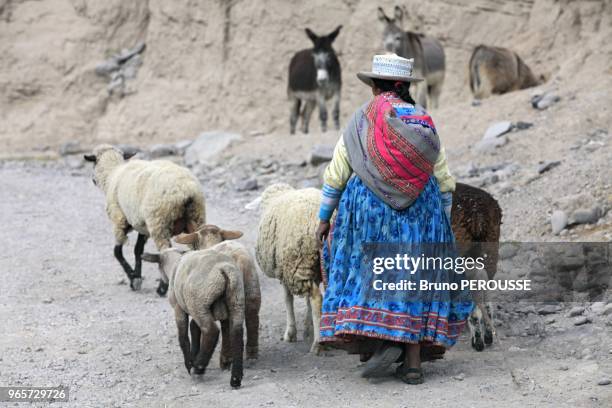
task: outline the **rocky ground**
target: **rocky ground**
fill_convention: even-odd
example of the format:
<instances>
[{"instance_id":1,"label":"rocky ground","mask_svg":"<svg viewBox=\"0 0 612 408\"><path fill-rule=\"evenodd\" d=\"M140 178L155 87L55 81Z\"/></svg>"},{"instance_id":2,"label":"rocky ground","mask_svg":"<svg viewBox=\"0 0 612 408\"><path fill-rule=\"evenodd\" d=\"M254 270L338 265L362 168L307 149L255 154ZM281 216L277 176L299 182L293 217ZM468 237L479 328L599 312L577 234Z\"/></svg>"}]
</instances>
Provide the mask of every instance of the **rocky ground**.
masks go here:
<instances>
[{"instance_id":1,"label":"rocky ground","mask_svg":"<svg viewBox=\"0 0 612 408\"><path fill-rule=\"evenodd\" d=\"M421 386L407 386L391 378L372 380L360 379L359 360L340 351L327 351L321 356L310 355L300 330L298 343L290 344L279 340L284 329L284 305L279 283L261 276L263 303L261 314L260 359L247 366L242 389L233 391L229 385L229 373L219 370L216 354L204 378L191 377L184 371L173 318L167 299L155 295L157 270L148 264L144 271L145 281L141 292L131 292L112 254L113 238L104 211L102 193L91 183L89 170L75 153L54 161L8 161L0 166L0 186L4 198L0 204L0 221L4 228L0 243L7 249L0 262L5 277L0 304L0 318L5 322L0 344L0 376L3 385L67 385L71 387L70 406L200 406L207 403L216 406L273 406L289 407L348 406L413 406L415 401L435 406L531 406L604 407L612 404L612 308L609 297L596 302L519 306L500 303L496 308L497 341L480 354L472 350L466 335L442 362L425 363L426 383ZM258 213L243 208L269 183L280 179L296 185L317 185L322 167L317 155L307 154L311 140L293 150L295 161L280 162L273 156L262 157L254 146L276 142L263 136L250 136L255 139L219 145L220 164L204 166L191 163L202 182L208 201L208 221L245 231L244 243L254 245ZM507 206L506 195L500 196L507 218L521 217ZM167 153L160 145L140 155ZM298 321L304 321L304 304L298 300ZM549 224L540 228L552 238ZM582 234L583 225L567 234ZM513 225L506 221L504 236ZM276 154L285 154L280 143ZM317 148L323 158L326 148ZM235 155L237 148L245 154Z\"/></svg>"}]
</instances>

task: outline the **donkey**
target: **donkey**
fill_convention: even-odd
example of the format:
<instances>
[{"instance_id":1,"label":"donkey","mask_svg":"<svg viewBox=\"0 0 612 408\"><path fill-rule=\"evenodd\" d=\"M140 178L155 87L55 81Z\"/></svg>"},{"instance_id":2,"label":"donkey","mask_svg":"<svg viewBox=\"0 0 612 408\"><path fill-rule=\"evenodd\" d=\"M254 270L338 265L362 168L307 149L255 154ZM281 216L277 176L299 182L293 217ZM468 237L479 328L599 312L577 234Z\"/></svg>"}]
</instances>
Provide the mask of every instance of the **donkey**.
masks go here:
<instances>
[{"instance_id":1,"label":"donkey","mask_svg":"<svg viewBox=\"0 0 612 408\"><path fill-rule=\"evenodd\" d=\"M445 54L441 43L436 39L427 35L410 31L403 31L402 27L404 12L399 6L395 6L393 18L388 17L382 8L378 7L378 19L386 25L383 32L383 43L386 51L393 52L402 57L414 59L414 74L426 80L416 84L415 100L424 107L430 106L435 109L439 106L439 98L445 78Z\"/></svg>"},{"instance_id":2,"label":"donkey","mask_svg":"<svg viewBox=\"0 0 612 408\"><path fill-rule=\"evenodd\" d=\"M531 70L515 52L506 48L483 45L479 45L474 49L469 62L469 68L470 88L475 98L478 99L486 98L492 94L503 94L511 91L523 89L539 85L545 81L545 77L542 75L537 79Z\"/></svg>"},{"instance_id":3,"label":"donkey","mask_svg":"<svg viewBox=\"0 0 612 408\"><path fill-rule=\"evenodd\" d=\"M327 112L326 101L333 98L333 117L335 128L339 130L340 124L339 120L340 112L341 70L339 61L333 48L332 43L338 35L343 25L339 25L336 29L326 36L318 36L308 28L304 30L315 47L298 51L292 58L289 67L288 96L292 104L290 115L290 133L294 135L298 117L302 114L302 133L308 133L310 117L316 104L318 105L322 133L327 130Z\"/></svg>"}]
</instances>

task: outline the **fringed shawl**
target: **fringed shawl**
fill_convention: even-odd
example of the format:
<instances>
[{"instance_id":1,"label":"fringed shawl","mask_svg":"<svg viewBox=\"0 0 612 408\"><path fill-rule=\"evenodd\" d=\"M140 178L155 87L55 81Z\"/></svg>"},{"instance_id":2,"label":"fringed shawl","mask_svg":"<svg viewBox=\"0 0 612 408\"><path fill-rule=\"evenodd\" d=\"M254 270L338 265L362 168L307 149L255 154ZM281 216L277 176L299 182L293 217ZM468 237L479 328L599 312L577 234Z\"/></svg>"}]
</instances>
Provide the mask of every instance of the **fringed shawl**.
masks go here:
<instances>
[{"instance_id":1,"label":"fringed shawl","mask_svg":"<svg viewBox=\"0 0 612 408\"><path fill-rule=\"evenodd\" d=\"M432 119L422 108L404 102L394 92L385 92L375 97L353 115L343 136L352 169L375 194L394 209L401 210L410 206L417 198L425 186L433 172L434 165L440 150L440 142Z\"/></svg>"}]
</instances>

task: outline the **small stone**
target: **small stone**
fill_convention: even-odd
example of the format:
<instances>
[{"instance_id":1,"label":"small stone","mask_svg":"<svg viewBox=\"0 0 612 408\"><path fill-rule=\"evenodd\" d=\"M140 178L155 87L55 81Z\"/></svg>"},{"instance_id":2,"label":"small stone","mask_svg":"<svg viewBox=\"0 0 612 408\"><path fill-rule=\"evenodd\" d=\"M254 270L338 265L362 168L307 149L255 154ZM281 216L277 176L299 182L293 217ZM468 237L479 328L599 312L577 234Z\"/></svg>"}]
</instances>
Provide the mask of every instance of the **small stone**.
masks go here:
<instances>
[{"instance_id":1,"label":"small stone","mask_svg":"<svg viewBox=\"0 0 612 408\"><path fill-rule=\"evenodd\" d=\"M475 148L477 152L484 153L488 153L494 151L494 150L507 144L508 140L506 136L500 136L495 138L489 139L484 139L475 144Z\"/></svg>"},{"instance_id":2,"label":"small stone","mask_svg":"<svg viewBox=\"0 0 612 408\"><path fill-rule=\"evenodd\" d=\"M575 320L574 323L575 326L578 326L590 323L593 321L588 317L586 315Z\"/></svg>"},{"instance_id":3,"label":"small stone","mask_svg":"<svg viewBox=\"0 0 612 408\"><path fill-rule=\"evenodd\" d=\"M575 317L579 316L583 314L585 310L585 308L580 306L575 306L577 307L573 307L568 313L568 317Z\"/></svg>"},{"instance_id":4,"label":"small stone","mask_svg":"<svg viewBox=\"0 0 612 408\"><path fill-rule=\"evenodd\" d=\"M550 324L554 324L556 321L556 319L552 317L551 318L547 318L545 321L545 324L550 325Z\"/></svg>"},{"instance_id":5,"label":"small stone","mask_svg":"<svg viewBox=\"0 0 612 408\"><path fill-rule=\"evenodd\" d=\"M605 386L611 384L612 381L610 379L606 378L601 378L597 383L597 385L601 386Z\"/></svg>"},{"instance_id":6,"label":"small stone","mask_svg":"<svg viewBox=\"0 0 612 408\"><path fill-rule=\"evenodd\" d=\"M151 158L158 158L166 156L172 156L178 154L178 150L175 145L171 144L157 144L150 147L149 151Z\"/></svg>"},{"instance_id":7,"label":"small stone","mask_svg":"<svg viewBox=\"0 0 612 408\"><path fill-rule=\"evenodd\" d=\"M561 161L549 161L547 162L540 162L540 163L537 170L538 174L541 174L546 172L561 164Z\"/></svg>"},{"instance_id":8,"label":"small stone","mask_svg":"<svg viewBox=\"0 0 612 408\"><path fill-rule=\"evenodd\" d=\"M239 191L250 191L255 190L258 188L258 184L257 179L253 178L245 180L243 180L237 183L236 186L236 190Z\"/></svg>"},{"instance_id":9,"label":"small stone","mask_svg":"<svg viewBox=\"0 0 612 408\"><path fill-rule=\"evenodd\" d=\"M550 220L553 234L558 235L568 224L568 218L567 214L563 211L559 210L555 210L552 214Z\"/></svg>"},{"instance_id":10,"label":"small stone","mask_svg":"<svg viewBox=\"0 0 612 408\"><path fill-rule=\"evenodd\" d=\"M601 315L605 316L612 315L612 303L610 303L606 305L600 313Z\"/></svg>"},{"instance_id":11,"label":"small stone","mask_svg":"<svg viewBox=\"0 0 612 408\"><path fill-rule=\"evenodd\" d=\"M176 142L175 145L174 145L179 155L184 155L186 150L193 142L193 140L181 140L183 141Z\"/></svg>"},{"instance_id":12,"label":"small stone","mask_svg":"<svg viewBox=\"0 0 612 408\"><path fill-rule=\"evenodd\" d=\"M483 135L483 140L488 140L497 138L509 132L513 129L513 124L509 121L502 121L489 126L485 132L484 137Z\"/></svg>"},{"instance_id":13,"label":"small stone","mask_svg":"<svg viewBox=\"0 0 612 408\"><path fill-rule=\"evenodd\" d=\"M540 110L544 110L561 100L561 98L553 92L548 91L541 95L537 95L532 98L531 103L533 108Z\"/></svg>"},{"instance_id":14,"label":"small stone","mask_svg":"<svg viewBox=\"0 0 612 408\"><path fill-rule=\"evenodd\" d=\"M331 160L333 156L334 146L330 145L318 144L313 146L310 152L308 160L309 163L314 166L327 162Z\"/></svg>"},{"instance_id":15,"label":"small stone","mask_svg":"<svg viewBox=\"0 0 612 408\"><path fill-rule=\"evenodd\" d=\"M544 305L540 307L539 307L537 311L539 315L548 315L557 313L561 310L561 306L557 304L547 304L549 305Z\"/></svg>"},{"instance_id":16,"label":"small stone","mask_svg":"<svg viewBox=\"0 0 612 408\"><path fill-rule=\"evenodd\" d=\"M569 219L569 223L586 224L592 224L596 223L603 214L602 208L596 206L588 209L583 208L579 208L572 213Z\"/></svg>"},{"instance_id":17,"label":"small stone","mask_svg":"<svg viewBox=\"0 0 612 408\"><path fill-rule=\"evenodd\" d=\"M477 99L473 99L475 100L472 100L471 104L474 108L475 107L481 106L482 103L481 100Z\"/></svg>"},{"instance_id":18,"label":"small stone","mask_svg":"<svg viewBox=\"0 0 612 408\"><path fill-rule=\"evenodd\" d=\"M52 298L46 298L42 300L42 303L47 304L49 304L53 303L54 299Z\"/></svg>"},{"instance_id":19,"label":"small stone","mask_svg":"<svg viewBox=\"0 0 612 408\"><path fill-rule=\"evenodd\" d=\"M514 123L514 128L517 130L524 130L532 127L533 125L533 123L521 121L519 121Z\"/></svg>"},{"instance_id":20,"label":"small stone","mask_svg":"<svg viewBox=\"0 0 612 408\"><path fill-rule=\"evenodd\" d=\"M460 374L453 376L453 380L454 379L458 381L463 381L465 379L465 375L464 373L460 373Z\"/></svg>"},{"instance_id":21,"label":"small stone","mask_svg":"<svg viewBox=\"0 0 612 408\"><path fill-rule=\"evenodd\" d=\"M563 365L559 367L559 370L562 371L567 371L569 370L569 366L565 365Z\"/></svg>"},{"instance_id":22,"label":"small stone","mask_svg":"<svg viewBox=\"0 0 612 408\"><path fill-rule=\"evenodd\" d=\"M84 152L84 151L81 147L79 142L77 141L69 141L65 143L64 143L60 146L59 151L60 155L64 156L76 154Z\"/></svg>"},{"instance_id":23,"label":"small stone","mask_svg":"<svg viewBox=\"0 0 612 408\"><path fill-rule=\"evenodd\" d=\"M130 355L133 353L130 351L125 351L121 353L123 354L121 355L126 356Z\"/></svg>"}]
</instances>

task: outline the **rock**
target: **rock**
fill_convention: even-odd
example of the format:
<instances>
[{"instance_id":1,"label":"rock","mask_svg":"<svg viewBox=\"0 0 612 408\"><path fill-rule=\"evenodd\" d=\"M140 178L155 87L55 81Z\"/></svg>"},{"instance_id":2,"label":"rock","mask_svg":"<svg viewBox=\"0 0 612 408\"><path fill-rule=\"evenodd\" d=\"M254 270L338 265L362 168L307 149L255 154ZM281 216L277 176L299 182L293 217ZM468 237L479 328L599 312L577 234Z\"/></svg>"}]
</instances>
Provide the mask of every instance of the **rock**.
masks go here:
<instances>
[{"instance_id":1,"label":"rock","mask_svg":"<svg viewBox=\"0 0 612 408\"><path fill-rule=\"evenodd\" d=\"M217 156L233 142L241 139L242 138L239 134L216 131L210 132L202 132L198 137L190 146L186 148L184 159L187 166L193 167L199 164L207 164Z\"/></svg>"},{"instance_id":2,"label":"rock","mask_svg":"<svg viewBox=\"0 0 612 408\"><path fill-rule=\"evenodd\" d=\"M119 62L114 58L110 59L96 65L94 72L99 76L109 76L112 72L117 71L120 67Z\"/></svg>"},{"instance_id":3,"label":"rock","mask_svg":"<svg viewBox=\"0 0 612 408\"><path fill-rule=\"evenodd\" d=\"M538 308L537 313L540 315L546 315L558 313L562 309L560 305L556 304L548 304L542 306Z\"/></svg>"},{"instance_id":4,"label":"rock","mask_svg":"<svg viewBox=\"0 0 612 408\"><path fill-rule=\"evenodd\" d=\"M64 161L66 165L72 169L78 169L83 168L85 164L85 160L82 154L76 154L74 155L70 155L66 157Z\"/></svg>"},{"instance_id":5,"label":"rock","mask_svg":"<svg viewBox=\"0 0 612 408\"><path fill-rule=\"evenodd\" d=\"M158 158L166 156L172 156L178 154L178 150L175 145L171 144L155 144L149 149L150 157L153 158Z\"/></svg>"},{"instance_id":6,"label":"rock","mask_svg":"<svg viewBox=\"0 0 612 408\"><path fill-rule=\"evenodd\" d=\"M239 191L248 191L255 190L258 188L258 184L257 179L253 178L248 179L240 181L241 182L236 183L236 190Z\"/></svg>"},{"instance_id":7,"label":"rock","mask_svg":"<svg viewBox=\"0 0 612 408\"><path fill-rule=\"evenodd\" d=\"M591 304L590 308L591 312L592 312L595 314L601 315L605 309L606 305L606 303L604 302L595 302Z\"/></svg>"},{"instance_id":8,"label":"rock","mask_svg":"<svg viewBox=\"0 0 612 408\"><path fill-rule=\"evenodd\" d=\"M178 154L183 155L188 147L193 143L193 140L181 140L183 141L176 142L175 145L174 145L178 153Z\"/></svg>"},{"instance_id":9,"label":"rock","mask_svg":"<svg viewBox=\"0 0 612 408\"><path fill-rule=\"evenodd\" d=\"M610 379L606 378L601 378L597 383L597 385L601 386L605 386L611 384L612 381Z\"/></svg>"},{"instance_id":10,"label":"rock","mask_svg":"<svg viewBox=\"0 0 612 408\"><path fill-rule=\"evenodd\" d=\"M550 91L540 95L535 95L531 100L532 107L539 110L544 110L556 103L561 99L555 92Z\"/></svg>"},{"instance_id":11,"label":"rock","mask_svg":"<svg viewBox=\"0 0 612 408\"><path fill-rule=\"evenodd\" d=\"M138 42L133 48L129 49L125 49L121 51L122 52L118 54L113 58L116 58L118 63L122 64L126 62L133 57L141 53L145 50L146 46L145 42Z\"/></svg>"},{"instance_id":12,"label":"rock","mask_svg":"<svg viewBox=\"0 0 612 408\"><path fill-rule=\"evenodd\" d=\"M50 304L53 303L54 299L49 297L50 298L46 298L42 300L42 303L46 304Z\"/></svg>"},{"instance_id":13,"label":"rock","mask_svg":"<svg viewBox=\"0 0 612 408\"><path fill-rule=\"evenodd\" d=\"M142 150L138 147L130 145L124 144L119 144L115 146L115 147L122 151L125 155L130 155L132 156L137 154L141 152Z\"/></svg>"},{"instance_id":14,"label":"rock","mask_svg":"<svg viewBox=\"0 0 612 408\"><path fill-rule=\"evenodd\" d=\"M524 130L532 127L534 123L519 121L514 123L514 128L517 130Z\"/></svg>"},{"instance_id":15,"label":"rock","mask_svg":"<svg viewBox=\"0 0 612 408\"><path fill-rule=\"evenodd\" d=\"M575 326L578 326L590 323L593 321L588 317L586 315L575 320L574 323Z\"/></svg>"},{"instance_id":16,"label":"rock","mask_svg":"<svg viewBox=\"0 0 612 408\"><path fill-rule=\"evenodd\" d=\"M460 373L460 374L453 376L453 380L454 379L458 381L463 381L465 379L465 375L464 373Z\"/></svg>"},{"instance_id":17,"label":"rock","mask_svg":"<svg viewBox=\"0 0 612 408\"><path fill-rule=\"evenodd\" d=\"M569 366L565 365L563 365L559 367L559 370L563 371L567 371L569 370Z\"/></svg>"},{"instance_id":18,"label":"rock","mask_svg":"<svg viewBox=\"0 0 612 408\"><path fill-rule=\"evenodd\" d=\"M334 146L322 144L318 144L313 146L309 155L308 161L311 165L316 166L322 163L327 162L331 160L333 156Z\"/></svg>"},{"instance_id":19,"label":"rock","mask_svg":"<svg viewBox=\"0 0 612 408\"><path fill-rule=\"evenodd\" d=\"M559 210L555 210L552 214L550 220L553 234L558 235L568 224L568 218L567 214L563 211Z\"/></svg>"},{"instance_id":20,"label":"rock","mask_svg":"<svg viewBox=\"0 0 612 408\"><path fill-rule=\"evenodd\" d=\"M482 103L481 100L477 99L473 99L475 100L472 100L471 104L474 108L475 107L481 106Z\"/></svg>"},{"instance_id":21,"label":"rock","mask_svg":"<svg viewBox=\"0 0 612 408\"><path fill-rule=\"evenodd\" d=\"M67 142L62 144L59 149L59 155L64 156L82 153L85 151L80 145L81 144L77 141L69 141Z\"/></svg>"},{"instance_id":22,"label":"rock","mask_svg":"<svg viewBox=\"0 0 612 408\"><path fill-rule=\"evenodd\" d=\"M538 174L541 174L550 170L559 165L560 165L561 161L549 161L547 162L540 162L537 169Z\"/></svg>"},{"instance_id":23,"label":"rock","mask_svg":"<svg viewBox=\"0 0 612 408\"><path fill-rule=\"evenodd\" d=\"M475 144L475 148L477 152L484 153L488 153L493 151L497 148L501 147L507 144L508 140L506 136L495 137L497 138L488 139L484 139Z\"/></svg>"},{"instance_id":24,"label":"rock","mask_svg":"<svg viewBox=\"0 0 612 408\"><path fill-rule=\"evenodd\" d=\"M489 126L486 131L484 135L482 140L488 140L497 138L509 132L513 129L513 124L509 121L502 121Z\"/></svg>"},{"instance_id":25,"label":"rock","mask_svg":"<svg viewBox=\"0 0 612 408\"><path fill-rule=\"evenodd\" d=\"M610 303L606 305L600 313L601 315L605 316L612 315L612 303Z\"/></svg>"},{"instance_id":26,"label":"rock","mask_svg":"<svg viewBox=\"0 0 612 408\"><path fill-rule=\"evenodd\" d=\"M510 183L506 182L499 185L499 191L498 189L499 194L508 194L514 191L516 189Z\"/></svg>"},{"instance_id":27,"label":"rock","mask_svg":"<svg viewBox=\"0 0 612 408\"><path fill-rule=\"evenodd\" d=\"M571 213L569 219L569 223L574 224L593 224L597 222L601 218L603 214L603 210L599 206L595 206L590 208L580 208Z\"/></svg>"},{"instance_id":28,"label":"rock","mask_svg":"<svg viewBox=\"0 0 612 408\"><path fill-rule=\"evenodd\" d=\"M580 306L574 306L568 313L568 317L574 317L579 316L583 314L585 310L585 308Z\"/></svg>"}]
</instances>

